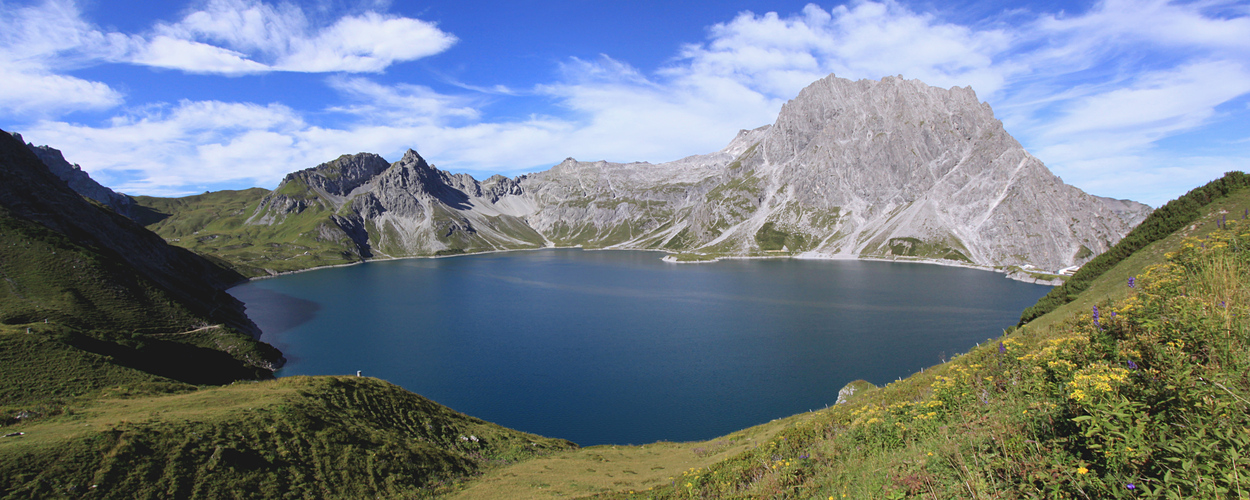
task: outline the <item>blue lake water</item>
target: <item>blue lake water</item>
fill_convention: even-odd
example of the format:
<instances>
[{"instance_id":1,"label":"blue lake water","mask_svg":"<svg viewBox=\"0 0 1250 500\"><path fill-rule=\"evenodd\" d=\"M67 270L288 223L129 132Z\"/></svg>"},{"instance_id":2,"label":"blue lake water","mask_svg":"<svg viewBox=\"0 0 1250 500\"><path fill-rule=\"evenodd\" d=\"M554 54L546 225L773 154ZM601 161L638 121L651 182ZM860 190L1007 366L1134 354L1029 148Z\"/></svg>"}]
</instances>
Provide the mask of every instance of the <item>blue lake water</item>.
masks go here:
<instances>
[{"instance_id":1,"label":"blue lake water","mask_svg":"<svg viewBox=\"0 0 1250 500\"><path fill-rule=\"evenodd\" d=\"M777 418L834 404L839 387L860 378L880 385L908 375L998 335L1050 288L1018 282L984 271L911 263L797 260L732 260L709 264L668 264L655 252L559 250L373 262L254 281L231 290L265 333L262 339L279 347L290 361L277 375L363 374L384 379L466 414L531 433L568 439L583 445L705 440Z\"/></svg>"}]
</instances>

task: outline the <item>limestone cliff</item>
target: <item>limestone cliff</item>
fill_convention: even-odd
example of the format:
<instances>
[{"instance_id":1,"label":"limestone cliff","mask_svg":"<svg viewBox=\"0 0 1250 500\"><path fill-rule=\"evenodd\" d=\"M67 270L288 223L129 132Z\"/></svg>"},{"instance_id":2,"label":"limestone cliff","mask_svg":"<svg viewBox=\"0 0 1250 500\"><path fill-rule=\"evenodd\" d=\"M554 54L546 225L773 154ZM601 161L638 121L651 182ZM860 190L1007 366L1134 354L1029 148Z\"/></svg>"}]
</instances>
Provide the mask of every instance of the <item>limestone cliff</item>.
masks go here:
<instances>
[{"instance_id":1,"label":"limestone cliff","mask_svg":"<svg viewBox=\"0 0 1250 500\"><path fill-rule=\"evenodd\" d=\"M986 266L1033 266L1053 270L1083 262L1110 247L1151 210L1138 202L1094 197L1062 182L1006 132L988 104L979 101L971 88L941 89L903 78L852 81L831 76L811 84L785 105L774 124L740 132L724 150L660 164L565 161L546 171L509 178L495 176L480 182L465 174L452 174L436 169L411 149L400 161L388 165L379 156L363 153L289 175L260 205L248 223L279 226L292 214L314 209L326 214L319 230L329 238L351 239L361 257L425 255L559 245L657 249L714 255L779 255L937 259Z\"/></svg>"}]
</instances>

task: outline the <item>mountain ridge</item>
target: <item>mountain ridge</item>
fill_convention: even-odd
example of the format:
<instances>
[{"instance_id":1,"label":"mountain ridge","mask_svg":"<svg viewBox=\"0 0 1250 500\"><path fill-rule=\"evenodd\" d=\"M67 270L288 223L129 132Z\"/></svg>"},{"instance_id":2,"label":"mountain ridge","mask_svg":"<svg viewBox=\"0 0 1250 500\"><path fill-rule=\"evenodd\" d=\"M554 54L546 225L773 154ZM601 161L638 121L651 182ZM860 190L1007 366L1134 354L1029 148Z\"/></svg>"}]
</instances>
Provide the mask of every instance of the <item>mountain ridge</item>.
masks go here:
<instances>
[{"instance_id":1,"label":"mountain ridge","mask_svg":"<svg viewBox=\"0 0 1250 500\"><path fill-rule=\"evenodd\" d=\"M667 251L678 261L739 257L865 258L945 263L1000 270L1018 279L1051 279L1061 269L1080 264L1109 248L1152 210L1142 203L1092 196L1064 183L1005 131L988 106L969 87L942 89L899 77L852 81L831 75L811 84L785 105L773 124L741 131L722 150L656 164L566 160L543 171L508 177L496 175L480 181L468 174L441 171L412 149L393 164L372 152L349 155L286 175L277 188L259 197L239 196L213 209L214 217L179 215L177 204L140 196L135 211L168 210L144 220L169 220L151 227L168 240L227 260L243 273L254 276L376 259L554 247L617 248Z\"/></svg>"},{"instance_id":2,"label":"mountain ridge","mask_svg":"<svg viewBox=\"0 0 1250 500\"><path fill-rule=\"evenodd\" d=\"M970 88L941 89L898 77L853 81L830 76L812 84L784 106L774 124L742 131L721 151L658 164L564 161L547 170L508 178L496 175L482 181L436 169L412 149L386 169L372 153L340 157L336 163L370 161L371 168L351 174L351 190L323 180L319 169L336 169L328 164L289 174L246 223L270 226L316 202L338 230L320 230L326 238L350 237L359 256L397 257L556 246L661 250L718 256L785 255L811 257L855 257L945 260L983 267L1031 266L1054 270L1080 263L1108 248L1150 212L1143 203L1094 197L1062 182L1012 138Z\"/></svg>"}]
</instances>

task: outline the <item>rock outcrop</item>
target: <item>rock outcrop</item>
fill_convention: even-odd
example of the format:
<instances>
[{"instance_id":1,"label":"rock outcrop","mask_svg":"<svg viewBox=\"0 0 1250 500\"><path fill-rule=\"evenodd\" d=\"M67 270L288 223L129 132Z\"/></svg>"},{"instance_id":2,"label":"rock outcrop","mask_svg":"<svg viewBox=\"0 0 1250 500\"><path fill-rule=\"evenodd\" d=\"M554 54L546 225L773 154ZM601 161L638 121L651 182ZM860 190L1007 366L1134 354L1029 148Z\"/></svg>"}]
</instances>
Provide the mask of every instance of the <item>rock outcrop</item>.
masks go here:
<instances>
[{"instance_id":1,"label":"rock outcrop","mask_svg":"<svg viewBox=\"0 0 1250 500\"><path fill-rule=\"evenodd\" d=\"M940 89L899 77L854 81L829 76L809 86L784 106L774 124L742 132L722 151L659 164L563 161L549 170L508 179L497 175L480 182L467 175L438 171L411 149L399 162L388 165L378 156L362 153L292 174L258 207L249 224L280 225L291 215L314 209L324 214L321 231L328 238L351 238L362 257L426 255L546 246L652 249L713 255L780 255L944 260L972 265L1001 267L1031 265L1049 271L1080 263L1109 248L1151 211L1141 203L1092 196L1062 182L1006 132L989 107L969 88Z\"/></svg>"},{"instance_id":2,"label":"rock outcrop","mask_svg":"<svg viewBox=\"0 0 1250 500\"><path fill-rule=\"evenodd\" d=\"M128 196L116 192L100 184L93 179L77 164L72 164L65 159L61 151L47 146L36 146L32 143L26 143L19 133L11 133L18 142L24 143L48 168L54 175L63 181L75 192L111 208L118 213L133 219L135 205L134 201Z\"/></svg>"}]
</instances>

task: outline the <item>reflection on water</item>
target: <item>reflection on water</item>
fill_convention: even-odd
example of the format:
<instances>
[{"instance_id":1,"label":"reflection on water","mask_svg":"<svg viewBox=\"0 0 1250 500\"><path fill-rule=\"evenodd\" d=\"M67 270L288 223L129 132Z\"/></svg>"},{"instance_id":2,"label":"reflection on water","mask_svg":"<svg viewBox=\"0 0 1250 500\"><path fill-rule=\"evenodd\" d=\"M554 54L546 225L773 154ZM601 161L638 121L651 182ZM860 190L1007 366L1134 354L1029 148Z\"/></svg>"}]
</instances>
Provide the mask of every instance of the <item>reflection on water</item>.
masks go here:
<instances>
[{"instance_id":1,"label":"reflection on water","mask_svg":"<svg viewBox=\"0 0 1250 500\"><path fill-rule=\"evenodd\" d=\"M241 286L230 289L229 293L246 304L255 304L260 306L248 306L246 313L266 335L279 335L306 323L314 318L321 307L317 302L292 296L260 286Z\"/></svg>"},{"instance_id":2,"label":"reflection on water","mask_svg":"<svg viewBox=\"0 0 1250 500\"><path fill-rule=\"evenodd\" d=\"M707 439L776 418L830 405L843 385L858 378L882 384L910 374L997 335L1049 288L1011 281L996 273L922 264L853 261L733 260L712 264L682 265L660 262L657 252L549 250L541 251L381 262L295 274L257 281L232 289L264 332L262 339L279 347L291 361L278 375L354 374L356 370L385 379L465 413L528 432L570 439L583 445Z\"/></svg>"}]
</instances>

